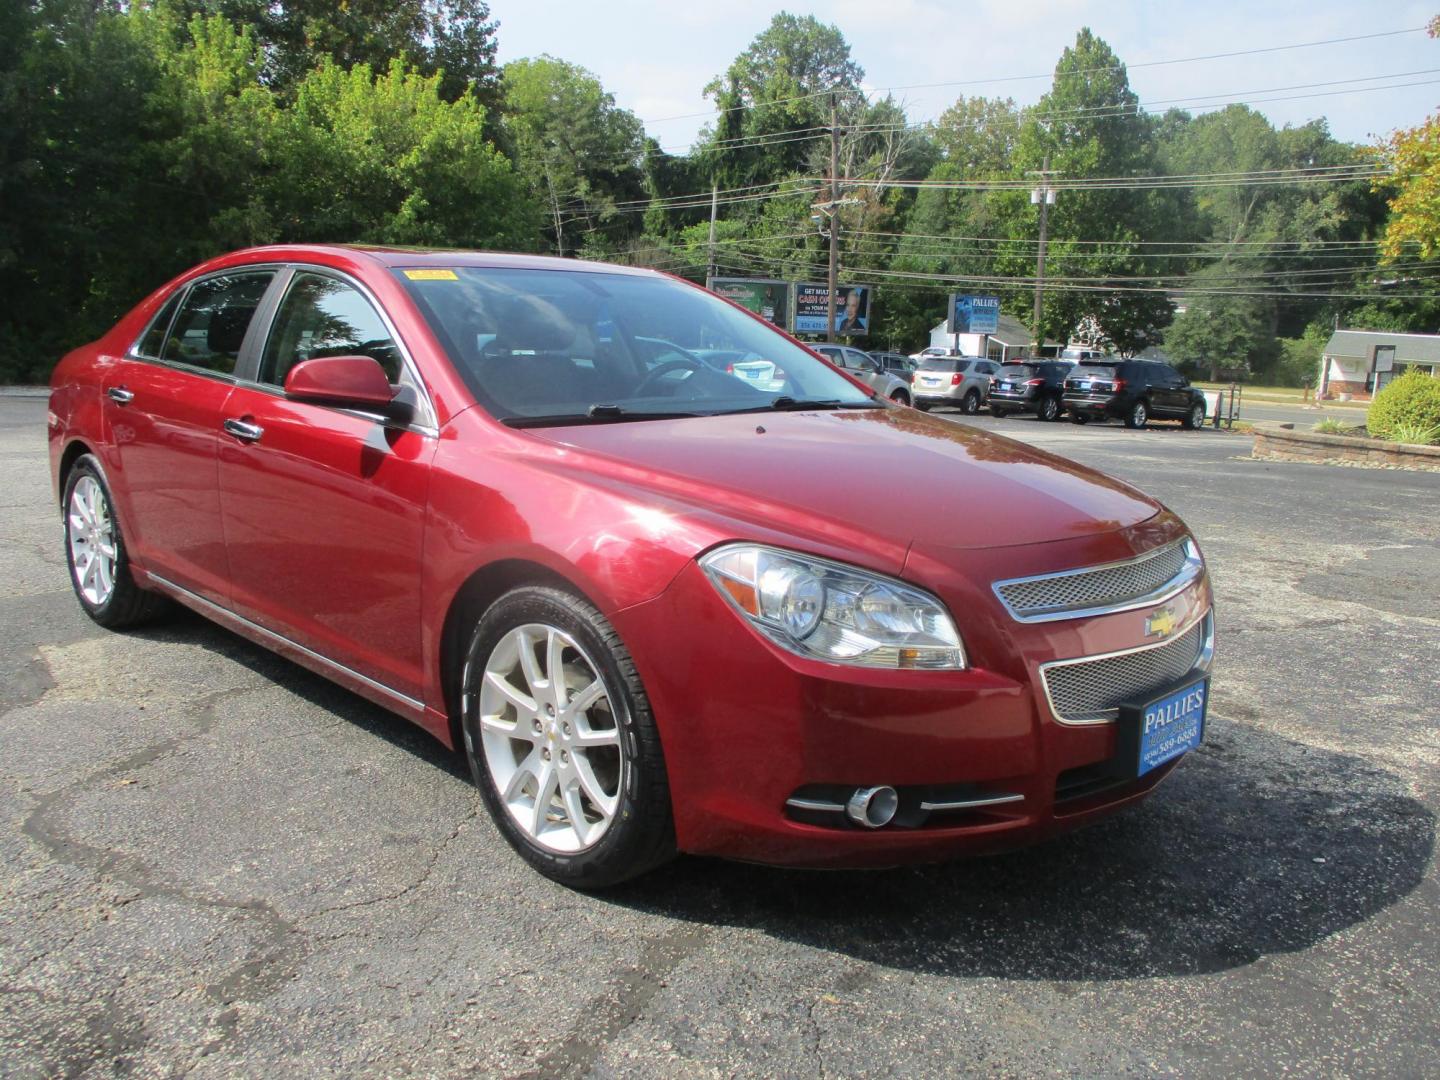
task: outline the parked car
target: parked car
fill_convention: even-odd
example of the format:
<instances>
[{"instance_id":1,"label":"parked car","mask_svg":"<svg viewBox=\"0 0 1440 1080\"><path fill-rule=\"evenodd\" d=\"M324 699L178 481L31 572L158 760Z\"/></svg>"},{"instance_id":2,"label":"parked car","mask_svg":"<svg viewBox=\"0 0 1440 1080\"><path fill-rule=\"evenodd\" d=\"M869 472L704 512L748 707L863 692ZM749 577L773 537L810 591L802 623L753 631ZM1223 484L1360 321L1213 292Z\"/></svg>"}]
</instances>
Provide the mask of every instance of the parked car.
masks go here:
<instances>
[{"instance_id":1,"label":"parked car","mask_svg":"<svg viewBox=\"0 0 1440 1080\"><path fill-rule=\"evenodd\" d=\"M916 407L923 410L944 406L958 407L967 414L976 414L988 398L991 377L999 371L999 364L977 357L943 357L924 360L919 365L912 386Z\"/></svg>"},{"instance_id":2,"label":"parked car","mask_svg":"<svg viewBox=\"0 0 1440 1080\"><path fill-rule=\"evenodd\" d=\"M912 401L912 391L907 381L895 373L885 370L868 354L850 346L822 344L812 348L847 374L875 390L884 397L903 405L910 405Z\"/></svg>"},{"instance_id":3,"label":"parked car","mask_svg":"<svg viewBox=\"0 0 1440 1080\"><path fill-rule=\"evenodd\" d=\"M887 352L872 352L868 354L882 369L903 379L907 384L913 382L913 377L918 362L903 354Z\"/></svg>"},{"instance_id":4,"label":"parked car","mask_svg":"<svg viewBox=\"0 0 1440 1080\"><path fill-rule=\"evenodd\" d=\"M991 384L988 400L990 412L998 418L1021 412L1034 412L1041 420L1052 421L1059 419L1063 411L1061 399L1064 391L1064 381L1074 365L1064 361L1029 359L1001 365Z\"/></svg>"},{"instance_id":5,"label":"parked car","mask_svg":"<svg viewBox=\"0 0 1440 1080\"><path fill-rule=\"evenodd\" d=\"M1177 419L1188 429L1196 429L1204 425L1206 405L1203 393L1167 364L1145 360L1085 361L1077 365L1066 379L1062 401L1074 423L1083 424L1090 420L1111 417L1122 419L1128 428L1143 428L1150 419Z\"/></svg>"},{"instance_id":6,"label":"parked car","mask_svg":"<svg viewBox=\"0 0 1440 1080\"><path fill-rule=\"evenodd\" d=\"M910 354L909 358L919 363L926 359L935 357L958 356L962 355L958 348L929 346L914 354Z\"/></svg>"},{"instance_id":7,"label":"parked car","mask_svg":"<svg viewBox=\"0 0 1440 1080\"><path fill-rule=\"evenodd\" d=\"M99 340L67 354L53 373L47 433L69 571L80 606L98 625L119 631L161 617L175 601L417 723L463 756L498 831L538 871L573 887L602 887L641 873L679 851L806 866L892 865L1016 847L1096 820L1146 796L1202 738L1213 641L1210 588L1199 548L1179 518L1135 489L1069 460L893 405L756 317L695 286L652 271L533 256L299 245L240 251L197 266L154 292ZM773 391L710 367L697 349L763 356L785 375ZM232 773L264 767L237 758Z\"/></svg>"}]
</instances>

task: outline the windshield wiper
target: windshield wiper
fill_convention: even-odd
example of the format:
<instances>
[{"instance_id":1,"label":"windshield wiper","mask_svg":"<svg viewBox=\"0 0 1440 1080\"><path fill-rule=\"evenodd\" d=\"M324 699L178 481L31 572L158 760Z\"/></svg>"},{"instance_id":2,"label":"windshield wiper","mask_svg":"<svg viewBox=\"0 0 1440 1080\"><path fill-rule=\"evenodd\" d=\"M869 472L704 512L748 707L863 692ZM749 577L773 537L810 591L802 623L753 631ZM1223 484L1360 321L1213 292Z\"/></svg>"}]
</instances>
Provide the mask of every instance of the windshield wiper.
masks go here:
<instances>
[{"instance_id":1,"label":"windshield wiper","mask_svg":"<svg viewBox=\"0 0 1440 1080\"><path fill-rule=\"evenodd\" d=\"M807 410L855 409L884 408L881 404L869 399L859 402L844 402L837 399L799 399L786 395L780 395L767 405L753 411L768 409L786 411Z\"/></svg>"},{"instance_id":2,"label":"windshield wiper","mask_svg":"<svg viewBox=\"0 0 1440 1080\"><path fill-rule=\"evenodd\" d=\"M672 419L696 417L703 414L687 411L659 411L627 410L618 405L604 404L594 404L582 413L569 413L538 415L522 415L503 418L502 423L513 428L576 425L598 423Z\"/></svg>"}]
</instances>

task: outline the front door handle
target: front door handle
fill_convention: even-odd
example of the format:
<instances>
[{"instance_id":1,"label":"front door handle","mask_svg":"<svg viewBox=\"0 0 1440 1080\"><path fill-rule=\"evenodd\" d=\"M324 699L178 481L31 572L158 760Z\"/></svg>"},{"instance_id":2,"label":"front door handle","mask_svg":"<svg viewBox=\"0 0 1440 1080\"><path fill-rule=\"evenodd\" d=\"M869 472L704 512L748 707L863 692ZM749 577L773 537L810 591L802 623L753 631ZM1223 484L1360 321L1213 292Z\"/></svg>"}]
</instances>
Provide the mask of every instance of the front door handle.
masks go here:
<instances>
[{"instance_id":1,"label":"front door handle","mask_svg":"<svg viewBox=\"0 0 1440 1080\"><path fill-rule=\"evenodd\" d=\"M134 393L122 387L110 387L106 392L109 397L117 403L122 405L130 403L134 397Z\"/></svg>"},{"instance_id":2,"label":"front door handle","mask_svg":"<svg viewBox=\"0 0 1440 1080\"><path fill-rule=\"evenodd\" d=\"M222 427L227 433L244 442L251 443L258 441L263 436L263 428L258 425L234 418L224 420Z\"/></svg>"}]
</instances>

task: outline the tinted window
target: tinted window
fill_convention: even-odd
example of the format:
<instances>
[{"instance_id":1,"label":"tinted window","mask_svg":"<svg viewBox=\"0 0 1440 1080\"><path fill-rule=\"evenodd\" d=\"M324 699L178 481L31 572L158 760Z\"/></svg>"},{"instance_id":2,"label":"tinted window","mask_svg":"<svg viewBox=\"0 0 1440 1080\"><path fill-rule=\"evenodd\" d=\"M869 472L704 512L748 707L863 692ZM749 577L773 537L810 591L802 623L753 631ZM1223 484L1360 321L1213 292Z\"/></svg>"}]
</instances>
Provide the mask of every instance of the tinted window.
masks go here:
<instances>
[{"instance_id":1,"label":"tinted window","mask_svg":"<svg viewBox=\"0 0 1440 1080\"><path fill-rule=\"evenodd\" d=\"M176 291L160 309L136 347L137 355L155 359L161 359L164 339L185 291L183 288Z\"/></svg>"},{"instance_id":2,"label":"tinted window","mask_svg":"<svg viewBox=\"0 0 1440 1080\"><path fill-rule=\"evenodd\" d=\"M295 274L276 315L261 362L259 381L281 386L290 368L301 361L321 357L363 355L371 357L381 364L392 384L400 381L401 362L398 349L375 309L359 291L347 283L325 275L303 272Z\"/></svg>"},{"instance_id":3,"label":"tinted window","mask_svg":"<svg viewBox=\"0 0 1440 1080\"><path fill-rule=\"evenodd\" d=\"M477 399L501 419L557 418L559 422L578 422L679 412L707 415L770 407L779 396L871 408L871 398L806 349L706 291L655 274L462 266L433 268L394 271L396 277L412 296Z\"/></svg>"},{"instance_id":4,"label":"tinted window","mask_svg":"<svg viewBox=\"0 0 1440 1080\"><path fill-rule=\"evenodd\" d=\"M1035 368L1022 364L1011 364L1002 366L999 372L999 377L1003 380L1027 380L1035 376Z\"/></svg>"},{"instance_id":5,"label":"tinted window","mask_svg":"<svg viewBox=\"0 0 1440 1080\"><path fill-rule=\"evenodd\" d=\"M242 342L257 306L275 273L267 270L228 274L204 279L192 285L179 310L164 346L164 359L226 374L233 373Z\"/></svg>"},{"instance_id":6,"label":"tinted window","mask_svg":"<svg viewBox=\"0 0 1440 1080\"><path fill-rule=\"evenodd\" d=\"M877 366L874 360L866 354L853 350L846 350L845 355L848 368L864 372L872 372L876 370Z\"/></svg>"},{"instance_id":7,"label":"tinted window","mask_svg":"<svg viewBox=\"0 0 1440 1080\"><path fill-rule=\"evenodd\" d=\"M942 357L926 359L920 363L919 370L926 371L957 372L963 372L968 370L972 362L971 360Z\"/></svg>"},{"instance_id":8,"label":"tinted window","mask_svg":"<svg viewBox=\"0 0 1440 1080\"><path fill-rule=\"evenodd\" d=\"M1070 374L1069 378L1089 378L1112 379L1117 377L1118 370L1114 365L1104 364L1095 364L1086 362L1076 365Z\"/></svg>"}]
</instances>

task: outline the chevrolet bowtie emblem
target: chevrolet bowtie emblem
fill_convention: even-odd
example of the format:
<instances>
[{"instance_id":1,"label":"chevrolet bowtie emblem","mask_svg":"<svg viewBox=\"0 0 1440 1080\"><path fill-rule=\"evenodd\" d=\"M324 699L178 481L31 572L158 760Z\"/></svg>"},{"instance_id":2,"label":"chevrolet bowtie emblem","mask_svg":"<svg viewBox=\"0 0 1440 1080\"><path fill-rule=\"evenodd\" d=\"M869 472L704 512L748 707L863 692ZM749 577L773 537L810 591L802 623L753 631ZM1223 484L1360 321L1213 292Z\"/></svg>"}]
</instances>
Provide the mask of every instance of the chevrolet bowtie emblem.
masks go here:
<instances>
[{"instance_id":1,"label":"chevrolet bowtie emblem","mask_svg":"<svg viewBox=\"0 0 1440 1080\"><path fill-rule=\"evenodd\" d=\"M1151 613L1146 619L1145 628L1146 636L1154 636L1165 638L1171 635L1176 628L1177 622L1173 608L1167 606Z\"/></svg>"}]
</instances>

